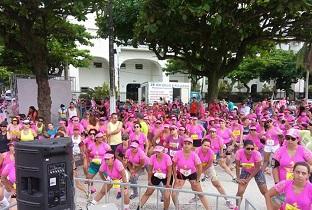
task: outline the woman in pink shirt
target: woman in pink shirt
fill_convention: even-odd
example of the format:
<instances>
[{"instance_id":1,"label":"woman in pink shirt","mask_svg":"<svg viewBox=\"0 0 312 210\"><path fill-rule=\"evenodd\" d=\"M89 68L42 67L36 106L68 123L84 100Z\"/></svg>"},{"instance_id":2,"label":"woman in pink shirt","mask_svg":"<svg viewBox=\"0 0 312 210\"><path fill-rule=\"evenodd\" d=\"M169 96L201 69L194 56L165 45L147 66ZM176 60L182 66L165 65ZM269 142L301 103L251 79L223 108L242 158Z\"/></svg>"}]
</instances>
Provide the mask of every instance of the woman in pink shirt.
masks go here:
<instances>
[{"instance_id":1,"label":"woman in pink shirt","mask_svg":"<svg viewBox=\"0 0 312 210\"><path fill-rule=\"evenodd\" d=\"M0 175L2 171L6 165L15 161L15 151L14 142L10 142L9 144L8 142L9 150L8 152L3 152L5 153L0 154L0 167L1 165L0 171Z\"/></svg>"},{"instance_id":2,"label":"woman in pink shirt","mask_svg":"<svg viewBox=\"0 0 312 210\"><path fill-rule=\"evenodd\" d=\"M272 201L273 196L283 195L284 199L282 206L280 210L312 210L312 185L309 181L309 176L311 172L310 165L305 162L296 162L293 169L294 176L293 180L284 180L278 183L265 194L267 209L270 210L277 210Z\"/></svg>"},{"instance_id":3,"label":"woman in pink shirt","mask_svg":"<svg viewBox=\"0 0 312 210\"><path fill-rule=\"evenodd\" d=\"M219 136L217 135L215 127L210 129L210 134L205 137L210 140L211 144L211 148L214 152L214 158L225 172L229 175L230 175L233 181L236 182L236 179L229 167L226 164L224 150L224 146L223 139Z\"/></svg>"},{"instance_id":4,"label":"woman in pink shirt","mask_svg":"<svg viewBox=\"0 0 312 210\"><path fill-rule=\"evenodd\" d=\"M203 192L200 182L200 179L202 171L202 167L200 159L196 153L192 150L193 146L193 139L188 137L184 139L183 148L182 150L177 152L173 158L173 172L175 180L173 188L180 189L184 186L186 180L189 180L192 190L199 192ZM202 195L198 195L203 205L206 210L210 209L208 203L208 199ZM177 193L173 191L172 198L175 206L178 206Z\"/></svg>"},{"instance_id":5,"label":"woman in pink shirt","mask_svg":"<svg viewBox=\"0 0 312 210\"><path fill-rule=\"evenodd\" d=\"M208 179L221 195L226 195L225 191L223 187L218 179L213 163L214 157L214 153L212 149L211 148L211 141L207 139L203 139L202 144L203 145L195 150L201 161L202 165L202 173L201 182L202 182ZM236 206L231 201L226 198L225 197L226 203L226 205L231 209L232 209ZM198 200L198 196L194 195L196 196L190 200L190 203L194 203Z\"/></svg>"},{"instance_id":6,"label":"woman in pink shirt","mask_svg":"<svg viewBox=\"0 0 312 210\"><path fill-rule=\"evenodd\" d=\"M1 182L3 186L3 187L0 193L0 203L4 205L1 207L7 207L11 204L9 204L10 197L16 197L16 179L15 166L15 162L12 162L6 165L1 173Z\"/></svg>"},{"instance_id":7,"label":"woman in pink shirt","mask_svg":"<svg viewBox=\"0 0 312 210\"><path fill-rule=\"evenodd\" d=\"M206 135L206 131L203 127L203 126L197 123L198 118L196 117L191 117L191 123L187 126L187 130L188 130L190 136L194 141L193 140L194 147L199 147L201 146L201 142L202 138Z\"/></svg>"},{"instance_id":8,"label":"woman in pink shirt","mask_svg":"<svg viewBox=\"0 0 312 210\"><path fill-rule=\"evenodd\" d=\"M149 146L149 143L146 137L142 131L141 130L141 124L139 123L135 123L134 126L134 132L131 134L130 135L129 140L130 138L130 143L134 141L136 141L138 142L141 149L141 150L145 151L145 154L147 154Z\"/></svg>"},{"instance_id":9,"label":"woman in pink shirt","mask_svg":"<svg viewBox=\"0 0 312 210\"><path fill-rule=\"evenodd\" d=\"M148 185L151 186L157 186L161 183L167 188L171 188L172 182L173 184L172 167L172 163L171 159L169 155L164 153L164 147L162 146L156 146L154 149L154 154L150 157L148 166ZM145 192L140 201L140 207L137 207L142 209L144 205L155 190L154 188L147 188L146 192ZM165 190L164 195L164 210L166 210L169 208L170 200L170 192L167 190Z\"/></svg>"},{"instance_id":10,"label":"woman in pink shirt","mask_svg":"<svg viewBox=\"0 0 312 210\"><path fill-rule=\"evenodd\" d=\"M274 154L272 164L274 168L273 169L273 176L275 183L277 183L283 180L289 180L293 178L293 168L296 162L300 162L304 161L312 165L312 153L302 145L299 145L299 136L298 131L294 129L290 129L287 133L285 138L286 140L286 144L278 149L276 153Z\"/></svg>"},{"instance_id":11,"label":"woman in pink shirt","mask_svg":"<svg viewBox=\"0 0 312 210\"><path fill-rule=\"evenodd\" d=\"M263 153L263 149L264 145L262 144L260 140L260 136L258 132L257 134L256 128L257 127L253 126L251 127L250 128L250 133L248 135L244 136L244 140L250 140L254 142L255 148L258 151L262 154Z\"/></svg>"},{"instance_id":12,"label":"woman in pink shirt","mask_svg":"<svg viewBox=\"0 0 312 210\"><path fill-rule=\"evenodd\" d=\"M127 183L128 181L127 174L125 169L123 165L119 160L115 158L113 153L111 152L107 152L104 156L103 163L102 161L101 166L99 170L100 177L105 181L110 181L113 183L107 184L103 184L102 188L101 189L97 194L92 202L93 205L96 205L105 195L107 193L112 189L110 188L120 188L120 185L117 184L121 182L123 183ZM129 195L127 187L122 187L125 189L124 192L124 210L130 210L129 205L130 201L129 199Z\"/></svg>"},{"instance_id":13,"label":"woman in pink shirt","mask_svg":"<svg viewBox=\"0 0 312 210\"><path fill-rule=\"evenodd\" d=\"M183 138L178 136L178 130L177 126L173 125L170 126L171 135L169 135L166 139L164 143L165 151L165 153L169 154L169 155L171 158L174 157L175 153L180 150L181 150L183 142Z\"/></svg>"},{"instance_id":14,"label":"woman in pink shirt","mask_svg":"<svg viewBox=\"0 0 312 210\"><path fill-rule=\"evenodd\" d=\"M255 148L254 144L251 140L248 140L244 141L244 148L237 151L235 155L236 165L236 174L239 179L237 180L238 184L238 190L236 196L244 197L243 196L243 195L248 185L252 178L255 178L255 180L261 193L262 193L264 196L267 191L267 188L265 176L262 170L261 171L261 166L262 158L260 152L256 151ZM237 201L237 205L241 205L238 203Z\"/></svg>"},{"instance_id":15,"label":"woman in pink shirt","mask_svg":"<svg viewBox=\"0 0 312 210\"><path fill-rule=\"evenodd\" d=\"M144 168L147 163L148 163L148 159L146 155L143 150L141 150L138 142L137 141L133 141L130 145L130 148L126 151L125 158L127 162L127 168L129 169L130 173L130 180L129 180L131 184L137 184L140 174ZM130 199L133 199L137 197L138 195L138 191L137 187L131 187L133 191L133 194L130 195Z\"/></svg>"}]
</instances>

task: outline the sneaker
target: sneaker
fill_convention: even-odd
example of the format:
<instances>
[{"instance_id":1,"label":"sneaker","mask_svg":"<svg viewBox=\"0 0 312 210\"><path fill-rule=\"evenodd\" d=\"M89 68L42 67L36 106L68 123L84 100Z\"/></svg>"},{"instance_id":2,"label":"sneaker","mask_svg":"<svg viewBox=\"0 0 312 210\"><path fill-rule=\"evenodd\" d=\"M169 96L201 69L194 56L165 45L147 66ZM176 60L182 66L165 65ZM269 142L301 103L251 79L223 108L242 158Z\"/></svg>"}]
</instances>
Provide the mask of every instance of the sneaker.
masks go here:
<instances>
[{"instance_id":1,"label":"sneaker","mask_svg":"<svg viewBox=\"0 0 312 210\"><path fill-rule=\"evenodd\" d=\"M197 196L193 197L189 202L190 203L195 203L199 201L199 197Z\"/></svg>"},{"instance_id":2,"label":"sneaker","mask_svg":"<svg viewBox=\"0 0 312 210\"><path fill-rule=\"evenodd\" d=\"M226 200L226 206L230 209L235 209L236 205L231 201L230 200Z\"/></svg>"},{"instance_id":3,"label":"sneaker","mask_svg":"<svg viewBox=\"0 0 312 210\"><path fill-rule=\"evenodd\" d=\"M136 194L131 194L129 198L131 200L139 196Z\"/></svg>"},{"instance_id":4,"label":"sneaker","mask_svg":"<svg viewBox=\"0 0 312 210\"><path fill-rule=\"evenodd\" d=\"M119 199L123 196L121 196L121 192L118 192L116 196L116 199Z\"/></svg>"}]
</instances>

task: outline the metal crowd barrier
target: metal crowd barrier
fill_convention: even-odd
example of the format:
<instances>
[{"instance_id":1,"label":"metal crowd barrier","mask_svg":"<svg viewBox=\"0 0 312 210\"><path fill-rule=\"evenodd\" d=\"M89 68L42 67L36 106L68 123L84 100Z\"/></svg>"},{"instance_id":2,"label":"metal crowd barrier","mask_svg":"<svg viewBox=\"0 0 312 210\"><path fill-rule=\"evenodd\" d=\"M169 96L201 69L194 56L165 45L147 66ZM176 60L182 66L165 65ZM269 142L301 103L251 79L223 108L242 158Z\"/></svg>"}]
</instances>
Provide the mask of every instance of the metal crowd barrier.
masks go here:
<instances>
[{"instance_id":1,"label":"metal crowd barrier","mask_svg":"<svg viewBox=\"0 0 312 210\"><path fill-rule=\"evenodd\" d=\"M122 197L118 203L119 207L119 209L124 209L124 201L123 203L124 197L123 192L125 191L124 187L137 187L138 189L138 197L140 200L142 193L142 189L150 188L154 188L156 193L157 198L156 201L156 209L162 209L160 206L159 196L159 192L161 191L168 190L172 192L184 193L194 195L202 195L206 196L209 200L209 205L211 209L215 209L217 210L222 209L219 203L221 198L222 199L226 199L224 198L230 199L234 201L240 201L241 199L240 197L234 196L223 195L211 193L202 192L198 192L189 190L178 189L168 188L156 186L141 185L137 184L123 183L117 183L120 187ZM82 182L99 183L103 184L112 185L116 184L111 181L95 180L91 180L83 178L75 178L75 180L78 180ZM89 200L88 202L87 200L86 208L79 208L84 210L86 209L89 210L97 209L101 209L102 208L91 207L91 200ZM104 200L104 203L107 204L110 202L109 196L110 192L108 194L106 190L104 198L100 201ZM193 204L184 204L187 205L194 205L195 203L195 210L203 209L197 204L201 203L202 202L198 201ZM211 208L212 202L211 196L215 201L215 208ZM144 205L146 205L150 202L148 202ZM179 207L175 207L176 210ZM179 203L179 198L178 200L178 205ZM225 205L223 209L227 208L225 207ZM77 201L74 202L77 204ZM141 208L144 209L145 207ZM143 193L145 192L144 190ZM130 203L131 205L131 200ZM237 208L240 209L242 208Z\"/></svg>"},{"instance_id":2,"label":"metal crowd barrier","mask_svg":"<svg viewBox=\"0 0 312 210\"><path fill-rule=\"evenodd\" d=\"M247 199L245 199L245 210L257 210L257 208Z\"/></svg>"},{"instance_id":3,"label":"metal crowd barrier","mask_svg":"<svg viewBox=\"0 0 312 210\"><path fill-rule=\"evenodd\" d=\"M9 210L14 207L17 206L17 203L14 203L12 204L8 207L0 208L0 210Z\"/></svg>"}]
</instances>

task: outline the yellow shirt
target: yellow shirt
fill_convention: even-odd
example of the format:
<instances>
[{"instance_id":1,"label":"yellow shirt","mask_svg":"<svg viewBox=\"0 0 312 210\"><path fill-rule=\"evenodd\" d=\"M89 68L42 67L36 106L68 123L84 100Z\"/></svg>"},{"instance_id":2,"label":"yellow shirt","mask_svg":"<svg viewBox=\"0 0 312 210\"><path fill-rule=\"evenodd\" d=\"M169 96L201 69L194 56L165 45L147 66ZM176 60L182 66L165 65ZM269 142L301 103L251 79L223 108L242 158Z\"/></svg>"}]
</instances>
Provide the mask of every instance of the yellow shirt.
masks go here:
<instances>
[{"instance_id":1,"label":"yellow shirt","mask_svg":"<svg viewBox=\"0 0 312 210\"><path fill-rule=\"evenodd\" d=\"M140 123L141 127L141 130L144 134L146 137L148 134L149 128L146 122L145 121L141 121Z\"/></svg>"},{"instance_id":2,"label":"yellow shirt","mask_svg":"<svg viewBox=\"0 0 312 210\"><path fill-rule=\"evenodd\" d=\"M25 135L24 130L21 131L21 136L20 140L23 141L33 141L34 140L34 136L32 131L30 130L29 130L27 135L26 133Z\"/></svg>"},{"instance_id":3,"label":"yellow shirt","mask_svg":"<svg viewBox=\"0 0 312 210\"><path fill-rule=\"evenodd\" d=\"M299 133L302 138L302 141L304 145L306 145L310 142L312 142L312 136L310 131L308 130L300 130Z\"/></svg>"},{"instance_id":4,"label":"yellow shirt","mask_svg":"<svg viewBox=\"0 0 312 210\"><path fill-rule=\"evenodd\" d=\"M114 135L112 135L109 137L110 145L117 145L122 143L121 135L121 131L118 131L120 132ZM119 126L122 126L122 122L118 121L114 124L111 122L108 123L108 132L112 132L116 130Z\"/></svg>"}]
</instances>

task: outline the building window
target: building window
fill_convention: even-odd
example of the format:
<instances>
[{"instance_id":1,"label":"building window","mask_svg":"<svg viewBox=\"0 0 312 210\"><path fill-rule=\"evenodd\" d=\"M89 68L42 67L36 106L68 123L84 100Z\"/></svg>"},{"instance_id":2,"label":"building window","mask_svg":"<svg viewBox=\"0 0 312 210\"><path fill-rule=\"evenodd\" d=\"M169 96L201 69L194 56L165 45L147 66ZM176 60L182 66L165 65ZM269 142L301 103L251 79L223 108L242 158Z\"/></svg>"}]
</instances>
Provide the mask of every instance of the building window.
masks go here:
<instances>
[{"instance_id":1,"label":"building window","mask_svg":"<svg viewBox=\"0 0 312 210\"><path fill-rule=\"evenodd\" d=\"M142 70L143 68L143 64L135 64L135 69Z\"/></svg>"},{"instance_id":2,"label":"building window","mask_svg":"<svg viewBox=\"0 0 312 210\"><path fill-rule=\"evenodd\" d=\"M102 63L100 62L95 62L93 63L95 67L96 68L102 68Z\"/></svg>"},{"instance_id":3,"label":"building window","mask_svg":"<svg viewBox=\"0 0 312 210\"><path fill-rule=\"evenodd\" d=\"M87 92L89 89L89 87L81 87L80 90L82 92Z\"/></svg>"},{"instance_id":4,"label":"building window","mask_svg":"<svg viewBox=\"0 0 312 210\"><path fill-rule=\"evenodd\" d=\"M169 82L178 82L178 80L169 80Z\"/></svg>"},{"instance_id":5,"label":"building window","mask_svg":"<svg viewBox=\"0 0 312 210\"><path fill-rule=\"evenodd\" d=\"M122 63L120 67L121 69L125 69L126 68L126 64L124 63Z\"/></svg>"},{"instance_id":6,"label":"building window","mask_svg":"<svg viewBox=\"0 0 312 210\"><path fill-rule=\"evenodd\" d=\"M205 84L206 85L208 85L208 78L204 78Z\"/></svg>"}]
</instances>

